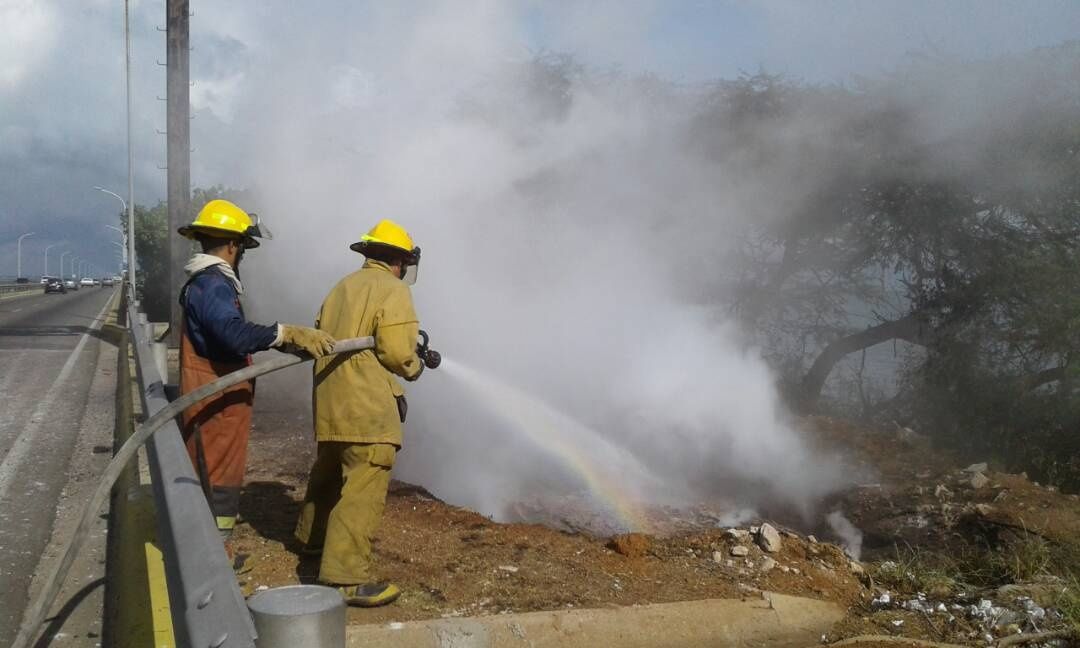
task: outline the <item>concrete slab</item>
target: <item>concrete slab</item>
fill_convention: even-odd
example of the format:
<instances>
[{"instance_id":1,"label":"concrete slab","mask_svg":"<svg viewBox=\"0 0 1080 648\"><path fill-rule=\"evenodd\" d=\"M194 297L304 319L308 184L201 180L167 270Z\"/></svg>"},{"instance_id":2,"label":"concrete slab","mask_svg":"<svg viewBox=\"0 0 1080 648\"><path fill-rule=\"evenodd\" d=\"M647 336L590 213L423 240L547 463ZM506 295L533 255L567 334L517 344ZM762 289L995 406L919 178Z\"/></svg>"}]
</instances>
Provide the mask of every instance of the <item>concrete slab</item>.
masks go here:
<instances>
[{"instance_id":1,"label":"concrete slab","mask_svg":"<svg viewBox=\"0 0 1080 648\"><path fill-rule=\"evenodd\" d=\"M347 647L358 648L392 645L401 648L570 648L604 646L627 648L739 647L744 648L761 646L786 647L817 645L822 635L844 616L845 608L833 603L767 592L754 599L716 599L615 608L555 611L374 625L353 625L348 628Z\"/></svg>"}]
</instances>

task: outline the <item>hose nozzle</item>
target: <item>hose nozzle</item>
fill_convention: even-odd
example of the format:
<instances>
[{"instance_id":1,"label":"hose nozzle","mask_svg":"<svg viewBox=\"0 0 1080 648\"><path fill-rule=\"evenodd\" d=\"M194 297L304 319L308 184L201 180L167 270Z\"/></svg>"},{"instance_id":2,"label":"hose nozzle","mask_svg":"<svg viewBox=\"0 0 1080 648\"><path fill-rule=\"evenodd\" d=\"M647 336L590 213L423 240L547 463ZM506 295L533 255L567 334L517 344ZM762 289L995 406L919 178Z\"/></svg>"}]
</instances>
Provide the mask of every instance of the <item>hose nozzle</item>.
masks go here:
<instances>
[{"instance_id":1,"label":"hose nozzle","mask_svg":"<svg viewBox=\"0 0 1080 648\"><path fill-rule=\"evenodd\" d=\"M435 369L439 367L441 363L441 353L429 348L430 338L426 331L420 330L419 334L421 338L421 342L417 344L417 354L428 369Z\"/></svg>"}]
</instances>

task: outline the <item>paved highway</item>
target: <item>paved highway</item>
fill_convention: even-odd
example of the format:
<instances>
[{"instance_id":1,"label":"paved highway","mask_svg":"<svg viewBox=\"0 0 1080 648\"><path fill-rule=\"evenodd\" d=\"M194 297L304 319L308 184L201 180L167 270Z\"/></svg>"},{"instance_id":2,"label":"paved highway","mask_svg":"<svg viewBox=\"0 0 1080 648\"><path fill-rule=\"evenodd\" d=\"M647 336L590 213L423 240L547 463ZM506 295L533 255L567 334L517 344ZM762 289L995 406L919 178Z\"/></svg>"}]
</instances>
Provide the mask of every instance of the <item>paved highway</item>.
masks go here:
<instances>
[{"instance_id":1,"label":"paved highway","mask_svg":"<svg viewBox=\"0 0 1080 648\"><path fill-rule=\"evenodd\" d=\"M0 494L0 646L11 644L34 586L35 572L57 554L60 540L67 537L96 476L110 457L114 422L116 349L101 328L116 289L95 287L64 294L21 296L0 300ZM61 600L68 604L59 618L48 630L57 637L56 645L81 646L101 645L100 631L104 525L94 530L96 537L75 568Z\"/></svg>"}]
</instances>

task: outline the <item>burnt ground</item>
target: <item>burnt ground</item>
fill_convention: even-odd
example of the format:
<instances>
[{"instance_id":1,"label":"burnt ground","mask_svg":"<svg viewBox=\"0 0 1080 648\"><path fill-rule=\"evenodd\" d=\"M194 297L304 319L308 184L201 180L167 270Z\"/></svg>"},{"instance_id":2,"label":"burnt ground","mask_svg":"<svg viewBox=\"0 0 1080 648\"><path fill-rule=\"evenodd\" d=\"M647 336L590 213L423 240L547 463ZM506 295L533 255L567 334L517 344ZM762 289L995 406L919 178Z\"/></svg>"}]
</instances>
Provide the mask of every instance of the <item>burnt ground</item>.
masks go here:
<instances>
[{"instance_id":1,"label":"burnt ground","mask_svg":"<svg viewBox=\"0 0 1080 648\"><path fill-rule=\"evenodd\" d=\"M1053 616L1028 624L1019 618L1015 628L970 617L966 609L987 595L1003 606L998 577L973 586L956 565L928 568L937 556L970 556L973 562L1034 538L1043 548L1072 547L1080 530L1080 501L1037 485L1023 477L986 471L989 482L976 489L954 460L905 431L875 431L827 418L804 419L803 425L823 447L844 449L854 462L874 470L879 478L837 495L829 505L840 508L865 533L863 563L852 563L839 547L784 529L780 552L767 554L750 538L734 538L706 515L685 517L670 537L639 535L615 539L536 524L499 524L475 512L444 503L420 486L393 482L375 547L379 576L401 585L404 594L395 605L375 610L349 609L350 623L371 623L444 617L749 596L766 590L838 602L851 610L848 618L835 627L828 640L867 634L909 637L976 645L1015 630L1032 632L1067 623ZM289 392L288 381L262 381L259 390L240 523L230 543L242 589L246 595L263 588L315 580L318 560L299 557L292 533L314 449L305 396ZM1048 564L1038 564L1028 573L1014 573L1011 583L1041 583L1039 602L1051 609L1067 581ZM949 606L943 614L901 607L922 589L933 589L926 597ZM871 603L886 590L893 595L891 606ZM735 546L746 547L747 556L731 555ZM1016 590L1003 595L1016 600Z\"/></svg>"}]
</instances>

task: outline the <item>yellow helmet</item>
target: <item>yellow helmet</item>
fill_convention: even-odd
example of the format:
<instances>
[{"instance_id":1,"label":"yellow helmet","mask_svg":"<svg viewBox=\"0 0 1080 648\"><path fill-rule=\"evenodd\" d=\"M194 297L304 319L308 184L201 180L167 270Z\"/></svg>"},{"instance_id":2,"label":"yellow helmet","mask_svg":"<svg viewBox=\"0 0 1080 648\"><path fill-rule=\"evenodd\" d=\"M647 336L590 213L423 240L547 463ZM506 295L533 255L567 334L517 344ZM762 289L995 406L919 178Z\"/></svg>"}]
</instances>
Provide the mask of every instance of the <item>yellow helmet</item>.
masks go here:
<instances>
[{"instance_id":1,"label":"yellow helmet","mask_svg":"<svg viewBox=\"0 0 1080 648\"><path fill-rule=\"evenodd\" d=\"M378 248L389 249L402 254L405 260L402 279L411 285L415 280L421 252L420 248L416 246L408 232L401 226L393 221L384 219L377 224L357 242L350 245L350 249L369 257L368 252Z\"/></svg>"},{"instance_id":2,"label":"yellow helmet","mask_svg":"<svg viewBox=\"0 0 1080 648\"><path fill-rule=\"evenodd\" d=\"M412 238L404 228L393 221L384 219L377 224L367 233L362 236L361 240L351 245L350 249L362 253L364 249L370 245L378 245L391 247L409 254L415 249Z\"/></svg>"},{"instance_id":3,"label":"yellow helmet","mask_svg":"<svg viewBox=\"0 0 1080 648\"><path fill-rule=\"evenodd\" d=\"M259 217L253 213L249 214L233 203L225 200L217 199L209 202L204 206L191 224L178 228L178 233L187 238L195 238L196 234L203 233L213 237L242 239L245 248L254 248L260 245L256 238L272 239L272 235L265 226L261 224Z\"/></svg>"}]
</instances>

